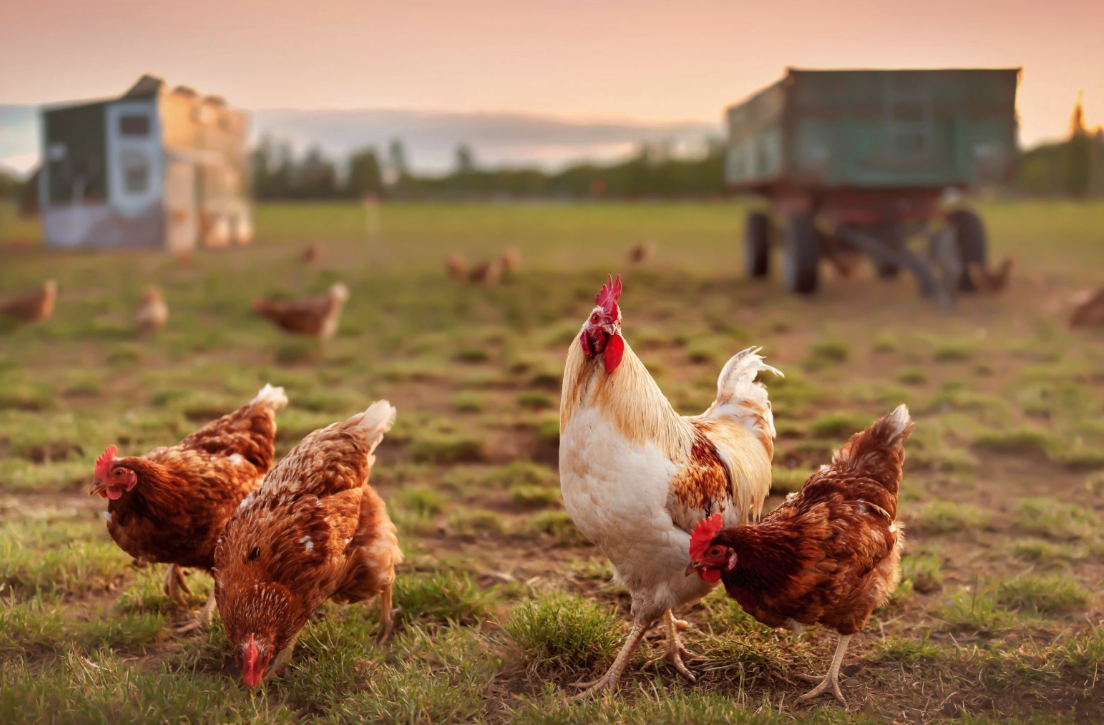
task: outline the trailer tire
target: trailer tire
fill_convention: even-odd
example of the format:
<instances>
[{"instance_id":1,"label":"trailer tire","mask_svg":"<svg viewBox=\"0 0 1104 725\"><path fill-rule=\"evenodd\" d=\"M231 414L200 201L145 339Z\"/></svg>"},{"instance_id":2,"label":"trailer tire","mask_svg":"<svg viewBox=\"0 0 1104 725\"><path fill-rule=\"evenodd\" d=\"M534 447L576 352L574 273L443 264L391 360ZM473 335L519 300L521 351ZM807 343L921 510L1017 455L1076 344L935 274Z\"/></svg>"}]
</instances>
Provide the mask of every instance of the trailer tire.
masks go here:
<instances>
[{"instance_id":1,"label":"trailer tire","mask_svg":"<svg viewBox=\"0 0 1104 725\"><path fill-rule=\"evenodd\" d=\"M745 240L745 266L747 274L750 279L760 279L768 276L770 267L770 253L771 221L769 215L760 211L748 212L746 219Z\"/></svg>"},{"instance_id":2,"label":"trailer tire","mask_svg":"<svg viewBox=\"0 0 1104 725\"><path fill-rule=\"evenodd\" d=\"M948 222L954 230L955 238L963 265L963 270L958 285L959 290L963 292L976 292L977 289L970 278L967 267L971 264L978 264L985 268L987 257L987 237L985 228L980 216L971 210L959 209L948 214Z\"/></svg>"},{"instance_id":3,"label":"trailer tire","mask_svg":"<svg viewBox=\"0 0 1104 725\"><path fill-rule=\"evenodd\" d=\"M801 294L812 294L818 289L819 265L821 253L821 236L814 224L812 215L807 212L791 212L786 218L783 236L783 254L782 275L784 287L787 292Z\"/></svg>"}]
</instances>

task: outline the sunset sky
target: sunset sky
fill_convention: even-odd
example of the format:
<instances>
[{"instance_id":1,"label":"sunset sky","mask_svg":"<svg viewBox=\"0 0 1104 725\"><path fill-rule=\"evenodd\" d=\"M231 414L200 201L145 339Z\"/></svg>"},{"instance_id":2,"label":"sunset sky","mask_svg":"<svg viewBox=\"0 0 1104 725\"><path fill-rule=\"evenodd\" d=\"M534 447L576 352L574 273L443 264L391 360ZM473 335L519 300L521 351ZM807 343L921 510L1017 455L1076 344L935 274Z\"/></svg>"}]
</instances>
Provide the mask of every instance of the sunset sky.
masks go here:
<instances>
[{"instance_id":1,"label":"sunset sky","mask_svg":"<svg viewBox=\"0 0 1104 725\"><path fill-rule=\"evenodd\" d=\"M650 0L410 0L401 3L364 0L193 0L187 3L150 0L5 2L0 38L6 69L0 72L0 104L34 104L117 94L144 71L222 95L244 108L377 108L461 111L521 111L577 118L719 122L722 108L778 78L786 67L891 67L1024 66L1019 102L1023 142L1064 135L1078 91L1084 91L1087 120L1094 125L1104 120L1104 2L1068 0L951 1L843 0L832 1Z\"/></svg>"}]
</instances>

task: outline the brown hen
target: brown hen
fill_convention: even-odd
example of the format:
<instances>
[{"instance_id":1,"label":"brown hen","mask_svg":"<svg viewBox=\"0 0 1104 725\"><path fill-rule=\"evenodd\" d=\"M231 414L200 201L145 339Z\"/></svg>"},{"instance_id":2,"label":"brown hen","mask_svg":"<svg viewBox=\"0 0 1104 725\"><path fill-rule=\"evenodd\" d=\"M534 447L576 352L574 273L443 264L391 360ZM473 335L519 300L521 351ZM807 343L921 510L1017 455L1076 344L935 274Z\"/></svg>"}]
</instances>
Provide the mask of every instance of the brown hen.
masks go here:
<instances>
[{"instance_id":1,"label":"brown hen","mask_svg":"<svg viewBox=\"0 0 1104 725\"><path fill-rule=\"evenodd\" d=\"M724 528L719 515L700 522L691 538L688 576L695 572L707 582L722 581L726 590L750 615L768 626L800 629L801 625L821 624L841 635L828 674L802 700L817 696L829 689L842 704L844 700L838 684L839 669L851 636L862 629L873 610L883 604L899 583L899 562L903 541L901 525L896 522L898 491L902 477L903 445L915 427L904 404L866 430L854 435L826 466L806 480L805 486L757 524Z\"/></svg>"},{"instance_id":2,"label":"brown hen","mask_svg":"<svg viewBox=\"0 0 1104 725\"><path fill-rule=\"evenodd\" d=\"M52 316L57 296L57 283L53 280L47 280L42 286L35 290L13 298L0 302L0 314L19 321L29 323L34 323L48 320Z\"/></svg>"},{"instance_id":3,"label":"brown hen","mask_svg":"<svg viewBox=\"0 0 1104 725\"><path fill-rule=\"evenodd\" d=\"M276 412L288 404L283 389L266 385L248 405L211 422L173 447L159 447L142 456L116 458L117 446L109 446L95 463L94 481L89 493L111 500L104 515L111 538L125 551L136 559L170 564L165 585L167 595L182 606L185 602L180 590L190 593L180 567L213 568L216 543L226 522L246 495L256 487L273 464ZM211 596L197 620L179 630L183 632L208 622L215 602Z\"/></svg>"},{"instance_id":4,"label":"brown hen","mask_svg":"<svg viewBox=\"0 0 1104 725\"><path fill-rule=\"evenodd\" d=\"M254 300L253 310L270 320L274 324L286 332L312 337L321 341L328 340L335 334L343 307L350 293L346 285L340 282L334 284L327 293L309 299L282 301L267 299Z\"/></svg>"},{"instance_id":5,"label":"brown hen","mask_svg":"<svg viewBox=\"0 0 1104 725\"><path fill-rule=\"evenodd\" d=\"M386 401L377 401L364 412L307 435L266 478L228 523L215 553L217 572L215 588L220 614L246 685L251 688L276 673L288 662L298 635L315 609L328 599L343 602L358 602L380 595L380 641L384 641L392 631L391 593L395 567L402 559L396 532L383 502L368 483L375 450L394 421L395 409Z\"/></svg>"}]
</instances>

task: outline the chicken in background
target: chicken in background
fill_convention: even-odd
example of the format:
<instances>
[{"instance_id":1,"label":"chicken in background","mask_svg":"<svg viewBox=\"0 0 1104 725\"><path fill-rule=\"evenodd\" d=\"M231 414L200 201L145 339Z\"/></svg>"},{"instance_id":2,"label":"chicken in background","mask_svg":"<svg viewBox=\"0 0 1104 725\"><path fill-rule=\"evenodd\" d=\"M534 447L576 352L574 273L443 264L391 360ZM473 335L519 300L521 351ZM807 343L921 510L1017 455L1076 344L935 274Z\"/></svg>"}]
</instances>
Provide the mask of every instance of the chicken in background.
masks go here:
<instances>
[{"instance_id":1,"label":"chicken in background","mask_svg":"<svg viewBox=\"0 0 1104 725\"><path fill-rule=\"evenodd\" d=\"M782 373L765 364L754 347L732 356L720 373L716 400L701 416L679 416L622 335L622 318L618 303L622 290L621 279L611 279L596 296L596 305L568 350L561 398L559 468L564 505L581 532L602 550L612 563L616 581L629 588L632 596L632 628L623 648L607 672L596 681L578 685L589 688L578 697L614 688L649 626L663 617L667 636L665 660L690 681L695 679L682 660L692 656L681 644L672 610L696 602L716 584L685 576L691 532L699 522L717 513L728 526L757 521L770 486L775 429L766 387L755 379L760 372Z\"/></svg>"},{"instance_id":2,"label":"chicken in background","mask_svg":"<svg viewBox=\"0 0 1104 725\"><path fill-rule=\"evenodd\" d=\"M362 413L307 435L265 479L261 487L247 498L227 525L214 555L217 571L215 589L220 615L246 686L252 688L280 671L289 661L297 638L312 613L328 598L338 602L359 602L379 595L380 643L392 633L391 595L396 565L403 561L395 530L384 503L368 483L375 450L393 424L396 411L387 401L377 401Z\"/></svg>"},{"instance_id":3,"label":"chicken in background","mask_svg":"<svg viewBox=\"0 0 1104 725\"><path fill-rule=\"evenodd\" d=\"M496 284L500 279L502 275L503 267L501 259L497 258L477 265L471 268L468 276L468 280L471 284L490 286Z\"/></svg>"},{"instance_id":4,"label":"chicken in background","mask_svg":"<svg viewBox=\"0 0 1104 725\"><path fill-rule=\"evenodd\" d=\"M117 458L118 448L109 445L95 463L93 484L88 493L110 499L104 516L110 536L126 552L137 559L170 564L165 583L166 594L181 607L186 604L181 591L190 594L182 567L194 567L210 571L214 565L215 546L224 526L246 495L258 485L271 467L275 454L275 413L288 405L283 389L265 385L251 401L234 412L211 422L175 446L157 448L143 455ZM215 601L212 593L197 620L177 629L181 633L209 623Z\"/></svg>"},{"instance_id":5,"label":"chicken in background","mask_svg":"<svg viewBox=\"0 0 1104 725\"><path fill-rule=\"evenodd\" d=\"M157 285L151 284L146 289L136 309L135 318L138 331L142 335L149 335L163 327L167 322L169 311L161 290Z\"/></svg>"},{"instance_id":6,"label":"chicken in background","mask_svg":"<svg viewBox=\"0 0 1104 725\"><path fill-rule=\"evenodd\" d=\"M826 677L809 679L820 684L799 699L811 699L831 688L832 694L845 705L838 683L839 669L851 637L863 628L872 612L886 601L900 580L899 563L903 542L902 525L896 522L898 495L905 453L903 445L915 427L904 404L866 430L852 436L828 464L812 475L801 489L757 524L728 527L719 514L699 523L691 538L686 575L708 583L723 582L728 595L763 625L800 630L803 625L819 624L839 633L838 645Z\"/></svg>"},{"instance_id":7,"label":"chicken in background","mask_svg":"<svg viewBox=\"0 0 1104 725\"><path fill-rule=\"evenodd\" d=\"M970 279L979 291L994 294L1001 292L1007 287L1015 264L1015 258L1008 255L997 268L988 271L983 265L976 263L968 263L967 270Z\"/></svg>"},{"instance_id":8,"label":"chicken in background","mask_svg":"<svg viewBox=\"0 0 1104 725\"><path fill-rule=\"evenodd\" d=\"M516 274L520 271L522 263L520 251L515 247L511 247L506 250L499 259L499 265L504 276L510 276Z\"/></svg>"},{"instance_id":9,"label":"chicken in background","mask_svg":"<svg viewBox=\"0 0 1104 725\"><path fill-rule=\"evenodd\" d=\"M1104 326L1104 286L1095 291L1088 289L1075 295L1071 301L1076 306L1068 322L1069 329L1080 329Z\"/></svg>"},{"instance_id":10,"label":"chicken in background","mask_svg":"<svg viewBox=\"0 0 1104 725\"><path fill-rule=\"evenodd\" d=\"M655 245L651 242L644 242L633 247L629 252L627 256L628 263L632 266L641 266L647 263L654 257L655 251Z\"/></svg>"},{"instance_id":11,"label":"chicken in background","mask_svg":"<svg viewBox=\"0 0 1104 725\"><path fill-rule=\"evenodd\" d=\"M309 299L281 301L268 299L256 299L253 304L253 310L286 332L308 336L323 341L332 338L337 329L343 307L349 296L349 290L345 284L338 282L333 285L327 293Z\"/></svg>"},{"instance_id":12,"label":"chicken in background","mask_svg":"<svg viewBox=\"0 0 1104 725\"><path fill-rule=\"evenodd\" d=\"M445 263L445 268L449 277L455 280L463 282L468 280L467 263L461 254L453 254L446 258Z\"/></svg>"},{"instance_id":13,"label":"chicken in background","mask_svg":"<svg viewBox=\"0 0 1104 725\"><path fill-rule=\"evenodd\" d=\"M25 323L35 323L49 320L53 313L58 291L56 281L51 279L43 283L39 288L27 293L0 302L0 315Z\"/></svg>"},{"instance_id":14,"label":"chicken in background","mask_svg":"<svg viewBox=\"0 0 1104 725\"><path fill-rule=\"evenodd\" d=\"M304 249L301 255L301 260L306 263L311 264L316 263L320 260L322 251L320 243L318 241L314 241Z\"/></svg>"}]
</instances>

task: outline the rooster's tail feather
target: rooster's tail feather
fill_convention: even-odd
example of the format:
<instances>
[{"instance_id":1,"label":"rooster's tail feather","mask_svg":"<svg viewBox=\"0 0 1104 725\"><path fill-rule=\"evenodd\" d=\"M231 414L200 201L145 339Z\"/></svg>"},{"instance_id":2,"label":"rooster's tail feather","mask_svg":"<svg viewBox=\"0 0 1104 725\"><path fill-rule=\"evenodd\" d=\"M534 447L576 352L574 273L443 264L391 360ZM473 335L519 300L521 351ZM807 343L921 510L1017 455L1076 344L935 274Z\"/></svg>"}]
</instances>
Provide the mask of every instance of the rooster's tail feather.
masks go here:
<instances>
[{"instance_id":1,"label":"rooster's tail feather","mask_svg":"<svg viewBox=\"0 0 1104 725\"><path fill-rule=\"evenodd\" d=\"M785 377L781 371L765 363L760 355L761 347L750 347L736 354L725 364L718 378L716 400L703 417L735 419L758 436L764 436L773 441L776 435L771 407L766 386L755 379L761 371L770 372L779 377Z\"/></svg>"}]
</instances>

